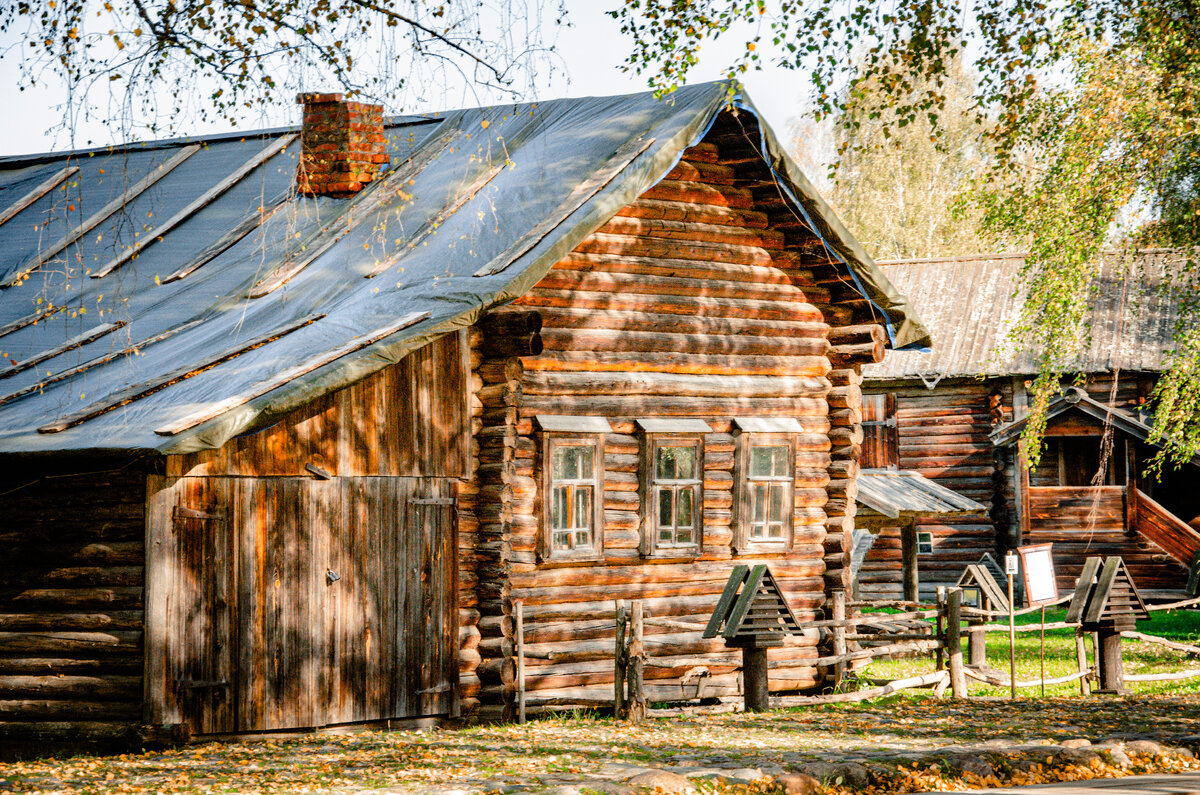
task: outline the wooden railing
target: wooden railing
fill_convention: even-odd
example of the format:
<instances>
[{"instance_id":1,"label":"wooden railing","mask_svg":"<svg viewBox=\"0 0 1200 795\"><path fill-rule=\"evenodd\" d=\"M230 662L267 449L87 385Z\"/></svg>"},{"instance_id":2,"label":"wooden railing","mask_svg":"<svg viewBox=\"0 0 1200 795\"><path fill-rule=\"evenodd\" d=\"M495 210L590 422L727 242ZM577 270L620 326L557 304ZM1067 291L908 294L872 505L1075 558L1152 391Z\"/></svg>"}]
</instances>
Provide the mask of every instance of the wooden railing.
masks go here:
<instances>
[{"instance_id":1,"label":"wooden railing","mask_svg":"<svg viewBox=\"0 0 1200 795\"><path fill-rule=\"evenodd\" d=\"M1190 566L1195 555L1200 549L1200 534L1139 489L1134 488L1130 496L1137 501L1135 512L1136 518L1136 528L1141 534L1164 550L1183 566Z\"/></svg>"}]
</instances>

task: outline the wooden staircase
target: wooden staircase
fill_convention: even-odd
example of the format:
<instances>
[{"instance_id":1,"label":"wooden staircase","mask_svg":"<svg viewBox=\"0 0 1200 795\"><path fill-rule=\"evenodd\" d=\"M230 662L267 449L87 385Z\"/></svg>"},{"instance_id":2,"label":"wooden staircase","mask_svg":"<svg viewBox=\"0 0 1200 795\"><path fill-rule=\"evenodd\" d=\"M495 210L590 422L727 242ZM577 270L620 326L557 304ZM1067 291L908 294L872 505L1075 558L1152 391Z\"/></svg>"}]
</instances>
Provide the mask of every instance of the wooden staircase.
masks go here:
<instances>
[{"instance_id":1,"label":"wooden staircase","mask_svg":"<svg viewBox=\"0 0 1200 795\"><path fill-rule=\"evenodd\" d=\"M1139 489L1134 489L1136 502L1136 530L1148 540L1155 544L1186 568L1190 566L1196 554L1200 549L1200 533L1151 498Z\"/></svg>"}]
</instances>

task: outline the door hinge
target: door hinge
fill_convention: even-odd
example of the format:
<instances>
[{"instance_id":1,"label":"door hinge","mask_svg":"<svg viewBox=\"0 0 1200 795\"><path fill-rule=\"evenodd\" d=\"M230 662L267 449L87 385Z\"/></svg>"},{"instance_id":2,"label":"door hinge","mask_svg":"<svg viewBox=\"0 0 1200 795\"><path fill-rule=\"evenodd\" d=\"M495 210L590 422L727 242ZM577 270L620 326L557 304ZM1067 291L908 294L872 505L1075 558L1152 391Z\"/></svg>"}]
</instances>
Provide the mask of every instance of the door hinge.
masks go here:
<instances>
[{"instance_id":1,"label":"door hinge","mask_svg":"<svg viewBox=\"0 0 1200 795\"><path fill-rule=\"evenodd\" d=\"M457 502L452 498L410 498L407 503L414 505L423 505L452 506Z\"/></svg>"}]
</instances>

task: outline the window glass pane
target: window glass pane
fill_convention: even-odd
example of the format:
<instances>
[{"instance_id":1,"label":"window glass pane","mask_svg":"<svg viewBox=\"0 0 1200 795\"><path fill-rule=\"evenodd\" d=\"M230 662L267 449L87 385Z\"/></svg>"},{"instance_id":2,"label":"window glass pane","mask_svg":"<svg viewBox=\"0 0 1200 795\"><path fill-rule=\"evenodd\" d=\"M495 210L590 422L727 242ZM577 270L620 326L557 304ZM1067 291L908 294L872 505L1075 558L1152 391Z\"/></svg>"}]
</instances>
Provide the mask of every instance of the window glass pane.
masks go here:
<instances>
[{"instance_id":1,"label":"window glass pane","mask_svg":"<svg viewBox=\"0 0 1200 795\"><path fill-rule=\"evenodd\" d=\"M568 506L568 487L560 486L553 490L551 525L552 529L564 529L569 526L569 522L570 512Z\"/></svg>"},{"instance_id":2,"label":"window glass pane","mask_svg":"<svg viewBox=\"0 0 1200 795\"><path fill-rule=\"evenodd\" d=\"M688 446L661 446L657 448L655 478L662 480L692 479L696 477L696 448L693 444Z\"/></svg>"},{"instance_id":3,"label":"window glass pane","mask_svg":"<svg viewBox=\"0 0 1200 795\"><path fill-rule=\"evenodd\" d=\"M695 543L691 528L686 529L682 528L676 532L676 543L682 545Z\"/></svg>"},{"instance_id":4,"label":"window glass pane","mask_svg":"<svg viewBox=\"0 0 1200 795\"><path fill-rule=\"evenodd\" d=\"M784 489L782 485L772 485L770 488L770 510L769 517L771 522L781 522L783 519L783 501Z\"/></svg>"},{"instance_id":5,"label":"window glass pane","mask_svg":"<svg viewBox=\"0 0 1200 795\"><path fill-rule=\"evenodd\" d=\"M758 523L765 522L765 485L755 485L753 488L753 506L752 521Z\"/></svg>"},{"instance_id":6,"label":"window glass pane","mask_svg":"<svg viewBox=\"0 0 1200 795\"><path fill-rule=\"evenodd\" d=\"M674 524L673 517L673 492L668 488L663 488L659 490L658 511L658 522L660 527L670 527Z\"/></svg>"},{"instance_id":7,"label":"window glass pane","mask_svg":"<svg viewBox=\"0 0 1200 795\"><path fill-rule=\"evenodd\" d=\"M675 479L676 463L675 453L678 448L662 447L658 447L656 454L657 459L656 466L656 479Z\"/></svg>"},{"instance_id":8,"label":"window glass pane","mask_svg":"<svg viewBox=\"0 0 1200 795\"><path fill-rule=\"evenodd\" d=\"M678 504L676 524L679 528L689 528L693 526L693 509L692 511L693 492L690 487L683 487L679 490L677 498Z\"/></svg>"},{"instance_id":9,"label":"window glass pane","mask_svg":"<svg viewBox=\"0 0 1200 795\"><path fill-rule=\"evenodd\" d=\"M572 526L576 528L590 528L591 522L591 507L592 503L591 498L592 487L582 486L574 488L575 516L575 520Z\"/></svg>"},{"instance_id":10,"label":"window glass pane","mask_svg":"<svg viewBox=\"0 0 1200 795\"><path fill-rule=\"evenodd\" d=\"M750 477L786 477L789 473L788 461L789 453L789 446L756 446L751 448L750 455Z\"/></svg>"},{"instance_id":11,"label":"window glass pane","mask_svg":"<svg viewBox=\"0 0 1200 795\"><path fill-rule=\"evenodd\" d=\"M552 454L552 478L556 480L566 480L591 479L593 472L593 448L589 446L564 446L555 448Z\"/></svg>"}]
</instances>

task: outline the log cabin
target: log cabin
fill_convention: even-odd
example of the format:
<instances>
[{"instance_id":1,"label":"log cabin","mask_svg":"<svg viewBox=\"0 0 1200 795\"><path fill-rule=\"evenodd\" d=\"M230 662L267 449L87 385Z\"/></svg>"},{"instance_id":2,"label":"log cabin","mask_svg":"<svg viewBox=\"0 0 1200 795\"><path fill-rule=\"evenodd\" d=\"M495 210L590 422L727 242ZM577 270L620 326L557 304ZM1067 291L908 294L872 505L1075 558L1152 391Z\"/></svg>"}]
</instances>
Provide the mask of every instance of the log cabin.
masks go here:
<instances>
[{"instance_id":1,"label":"log cabin","mask_svg":"<svg viewBox=\"0 0 1200 795\"><path fill-rule=\"evenodd\" d=\"M667 103L646 94L499 106L385 120L379 108L331 95L301 95L305 122L293 128L0 161L0 464L4 469L0 621L0 738L4 743L103 742L118 744L446 716L497 718L511 715L514 695L514 603L522 603L530 710L612 698L613 600L640 599L650 615L703 623L735 562L768 562L797 617L818 616L831 592L848 588L861 413L860 368L892 349L929 344L920 320L806 181L745 96L710 83L678 90ZM739 693L737 652L692 632L648 627L648 696L660 700ZM820 683L815 631L772 653L772 689L807 690Z\"/></svg>"},{"instance_id":2,"label":"log cabin","mask_svg":"<svg viewBox=\"0 0 1200 795\"><path fill-rule=\"evenodd\" d=\"M1147 440L1150 394L1170 348L1179 306L1177 295L1162 289L1162 274L1178 259L1169 251L1151 251L1133 269L1113 257L1103 265L1088 318L1092 336L1071 365L1072 372L1050 415L1045 451L1036 470L1026 472L1016 443L1026 415L1027 387L1037 370L1033 352L1015 349L1006 340L1020 313L1022 296L1014 292L1023 258L1018 254L891 262L881 265L891 282L919 305L937 344L930 351L893 351L882 363L865 366L863 466L913 470L983 505L985 509L955 517L919 516L915 536L923 597L939 585L953 585L967 565L1024 544L1053 542L1060 590L1072 588L1086 555L1122 555L1143 593L1167 596L1184 588L1195 551L1200 548L1200 505L1193 500L1196 469L1188 464L1157 482L1140 476L1156 450ZM857 586L864 595L898 597L902 587L895 564L904 551L899 527L886 527L865 559Z\"/></svg>"}]
</instances>

